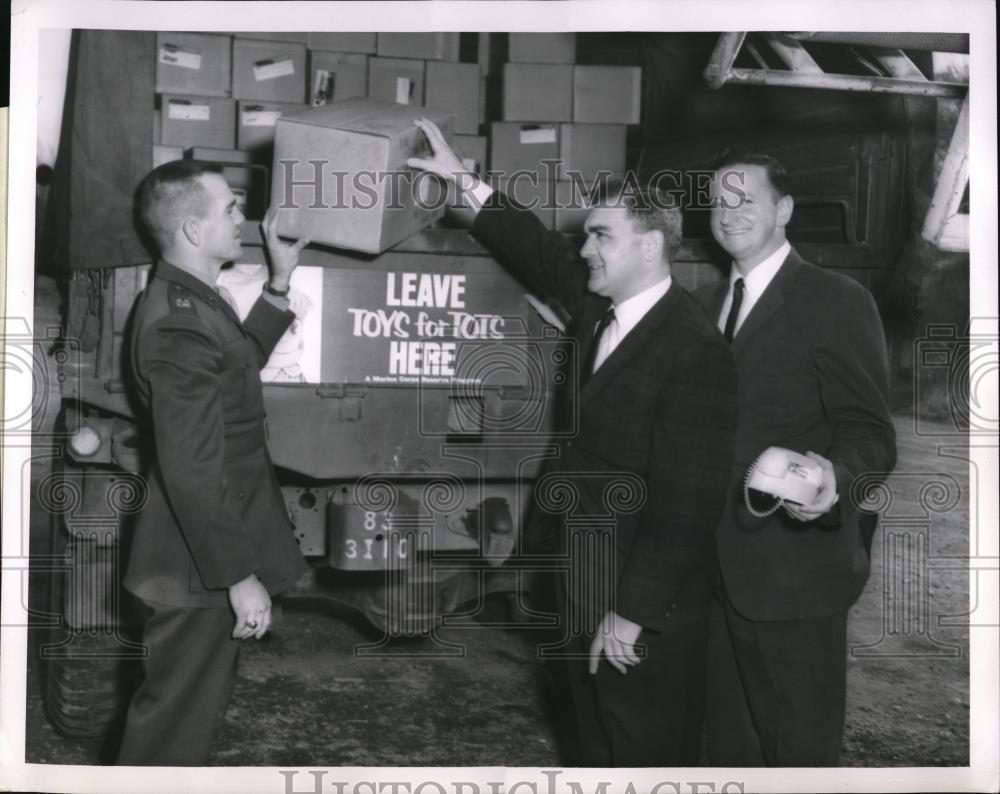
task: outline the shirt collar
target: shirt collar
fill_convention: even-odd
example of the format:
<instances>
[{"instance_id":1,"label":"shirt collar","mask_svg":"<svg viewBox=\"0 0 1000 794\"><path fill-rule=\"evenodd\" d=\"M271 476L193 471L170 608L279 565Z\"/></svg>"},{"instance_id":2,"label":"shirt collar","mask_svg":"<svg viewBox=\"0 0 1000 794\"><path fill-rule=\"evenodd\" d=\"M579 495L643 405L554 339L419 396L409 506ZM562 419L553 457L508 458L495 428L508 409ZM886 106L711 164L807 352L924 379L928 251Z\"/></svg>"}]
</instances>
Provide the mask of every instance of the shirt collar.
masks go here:
<instances>
[{"instance_id":1,"label":"shirt collar","mask_svg":"<svg viewBox=\"0 0 1000 794\"><path fill-rule=\"evenodd\" d=\"M742 276L734 264L730 273L730 292L733 285L738 278L744 278L744 288L748 294L754 298L759 298L775 276L791 250L790 243L786 240L775 252L757 265L746 276Z\"/></svg>"},{"instance_id":2,"label":"shirt collar","mask_svg":"<svg viewBox=\"0 0 1000 794\"><path fill-rule=\"evenodd\" d=\"M613 307L617 323L622 336L629 332L634 326L638 324L658 300L664 296L670 288L672 280L669 275L664 279L657 283Z\"/></svg>"}]
</instances>

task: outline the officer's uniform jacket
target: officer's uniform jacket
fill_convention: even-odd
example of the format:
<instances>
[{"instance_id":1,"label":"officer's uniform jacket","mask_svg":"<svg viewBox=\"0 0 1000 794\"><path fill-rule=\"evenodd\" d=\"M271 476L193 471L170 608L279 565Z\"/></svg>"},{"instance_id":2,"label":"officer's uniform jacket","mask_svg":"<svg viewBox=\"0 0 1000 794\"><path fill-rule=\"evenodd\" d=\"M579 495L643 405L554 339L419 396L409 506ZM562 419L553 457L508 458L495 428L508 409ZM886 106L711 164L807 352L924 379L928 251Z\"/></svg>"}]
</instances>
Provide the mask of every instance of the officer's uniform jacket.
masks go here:
<instances>
[{"instance_id":1,"label":"officer's uniform jacket","mask_svg":"<svg viewBox=\"0 0 1000 794\"><path fill-rule=\"evenodd\" d=\"M244 322L207 283L163 261L135 308L129 355L140 402L146 413L144 435L153 442L148 501L138 517L124 586L144 600L179 606L226 606L227 588L254 572L272 595L290 587L307 568L296 543L265 443L265 420L259 371L295 315L260 297Z\"/></svg>"}]
</instances>

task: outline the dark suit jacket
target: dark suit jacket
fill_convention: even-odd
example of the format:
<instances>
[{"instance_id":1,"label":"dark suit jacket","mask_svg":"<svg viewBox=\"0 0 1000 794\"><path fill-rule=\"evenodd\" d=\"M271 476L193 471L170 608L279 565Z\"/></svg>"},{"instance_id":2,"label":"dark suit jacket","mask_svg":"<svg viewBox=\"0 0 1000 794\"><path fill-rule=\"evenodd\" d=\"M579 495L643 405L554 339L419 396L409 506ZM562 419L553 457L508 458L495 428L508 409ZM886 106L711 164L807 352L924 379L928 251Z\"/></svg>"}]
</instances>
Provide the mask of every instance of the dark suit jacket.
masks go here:
<instances>
[{"instance_id":1,"label":"dark suit jacket","mask_svg":"<svg viewBox=\"0 0 1000 794\"><path fill-rule=\"evenodd\" d=\"M228 602L227 587L255 572L271 594L289 588L307 568L299 551L265 444L264 416L259 371L295 315L259 298L244 323L206 283L162 261L135 309L130 358L140 401L147 412L147 430L155 443L155 462L149 474L149 501L137 518L125 587L144 599L174 606L225 606Z\"/></svg>"},{"instance_id":2,"label":"dark suit jacket","mask_svg":"<svg viewBox=\"0 0 1000 794\"><path fill-rule=\"evenodd\" d=\"M851 503L851 485L857 476L874 472L889 473L895 461L895 434L889 411L887 353L881 322L870 292L854 280L804 262L793 249L732 341L739 375L739 406L735 464L726 510L717 532L718 553L725 589L738 611L753 620L781 620L819 617L845 611L858 597L868 576L870 564L867 544L874 529L874 516L861 514ZM754 518L743 506L742 486L745 469L768 446L781 446L803 453L810 450L829 458L834 465L840 499L834 510L816 522L802 523L780 511L765 519ZM727 279L699 289L696 294L712 322L717 322L728 287Z\"/></svg>"},{"instance_id":3,"label":"dark suit jacket","mask_svg":"<svg viewBox=\"0 0 1000 794\"><path fill-rule=\"evenodd\" d=\"M735 415L735 373L730 349L690 295L675 282L660 299L578 392L570 395L565 418L578 432L564 441L539 490L549 476L562 478L576 493L580 502L560 515L563 526L576 527L568 539L575 579L569 595L598 619L610 608L648 629L661 629L668 620L681 621L703 617L707 611L713 556L713 530L719 518L731 466ZM531 213L513 208L504 194L496 193L477 216L473 231L521 281L559 299L573 320L567 330L575 341L578 361L587 361L595 327L610 301L586 291L587 269L563 235L546 230ZM613 517L614 541L604 565L586 560L587 529L580 524L587 517ZM620 473L639 483L640 499L630 507L615 510L616 496L628 503L627 488L616 490L613 482ZM544 511L538 511L533 521L546 521ZM536 502L556 502L536 493Z\"/></svg>"}]
</instances>

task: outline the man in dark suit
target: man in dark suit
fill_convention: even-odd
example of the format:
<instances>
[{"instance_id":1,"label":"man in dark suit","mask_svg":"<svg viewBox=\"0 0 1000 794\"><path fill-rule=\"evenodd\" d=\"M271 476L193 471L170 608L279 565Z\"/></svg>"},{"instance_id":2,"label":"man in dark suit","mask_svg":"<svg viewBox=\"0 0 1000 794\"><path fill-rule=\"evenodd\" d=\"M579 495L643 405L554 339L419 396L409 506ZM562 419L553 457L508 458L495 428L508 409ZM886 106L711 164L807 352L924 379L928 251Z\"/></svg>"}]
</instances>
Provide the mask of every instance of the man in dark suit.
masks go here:
<instances>
[{"instance_id":1,"label":"man in dark suit","mask_svg":"<svg viewBox=\"0 0 1000 794\"><path fill-rule=\"evenodd\" d=\"M244 219L222 174L189 160L162 164L145 178L139 189L139 211L161 254L154 275L135 309L130 361L147 435L153 441L154 462L148 476L149 500L138 518L124 585L141 600L146 616L143 639L148 648L144 680L129 706L119 765L204 765L209 755L211 740L234 685L240 640L264 635L271 623L271 596L291 587L307 567L299 552L266 447L260 371L275 344L294 319L285 296L304 241L288 246L279 241L274 229L277 216L270 211L262 226L271 265L271 279L243 323L214 285L223 265L241 255L239 223Z\"/></svg>"},{"instance_id":2,"label":"man in dark suit","mask_svg":"<svg viewBox=\"0 0 1000 794\"><path fill-rule=\"evenodd\" d=\"M876 517L860 512L851 500L852 483L860 475L889 472L895 463L895 436L889 408L886 346L880 319L870 292L854 280L804 262L785 240L785 229L794 207L782 165L767 155L749 154L723 160L715 174L711 222L713 237L734 258L730 277L695 293L734 349L739 379L738 427L730 493L717 533L719 578L710 639L707 728L710 765L828 766L838 764L845 708L847 610L860 594L869 573L869 551ZM813 504L787 506L762 519L746 510L742 486L745 472L758 455L772 445L807 454L822 468L822 486Z\"/></svg>"},{"instance_id":3,"label":"man in dark suit","mask_svg":"<svg viewBox=\"0 0 1000 794\"><path fill-rule=\"evenodd\" d=\"M554 498L548 501L549 516L536 512L536 520L561 523L571 571L560 595L564 630L568 632L567 667L579 743L574 764L597 766L673 766L697 764L704 700L704 659L713 564L712 537L720 513L731 466L735 413L735 376L730 350L690 295L671 279L671 259L681 240L680 210L657 205L647 193L611 191L590 210L586 223L587 240L579 256L562 234L547 230L536 217L467 173L434 124L418 121L434 151L431 159L411 159L409 165L435 173L453 188L459 185L475 218L471 230L516 277L558 299L572 319L568 329L579 351L581 387L572 395L578 431L563 442L538 490L555 479L574 493L578 503L570 515L558 516ZM614 512L616 482L633 490Z\"/></svg>"}]
</instances>

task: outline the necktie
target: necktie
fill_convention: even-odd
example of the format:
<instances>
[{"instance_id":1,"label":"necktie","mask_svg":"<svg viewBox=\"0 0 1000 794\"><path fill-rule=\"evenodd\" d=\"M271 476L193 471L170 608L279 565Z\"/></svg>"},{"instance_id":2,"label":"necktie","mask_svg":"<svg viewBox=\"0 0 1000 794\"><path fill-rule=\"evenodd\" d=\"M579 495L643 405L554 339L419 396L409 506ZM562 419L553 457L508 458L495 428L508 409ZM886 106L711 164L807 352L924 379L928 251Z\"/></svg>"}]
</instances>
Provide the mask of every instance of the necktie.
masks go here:
<instances>
[{"instance_id":1,"label":"necktie","mask_svg":"<svg viewBox=\"0 0 1000 794\"><path fill-rule=\"evenodd\" d=\"M726 321L724 331L724 335L727 341L732 343L737 320L743 299L744 289L744 282L743 278L739 278L734 282L732 303Z\"/></svg>"},{"instance_id":2,"label":"necktie","mask_svg":"<svg viewBox=\"0 0 1000 794\"><path fill-rule=\"evenodd\" d=\"M609 307L600 320L595 329L587 361L581 373L585 381L595 371L609 354L610 351L601 351L602 341L608 328L616 319L613 307ZM603 355L598 355L603 352Z\"/></svg>"}]
</instances>

